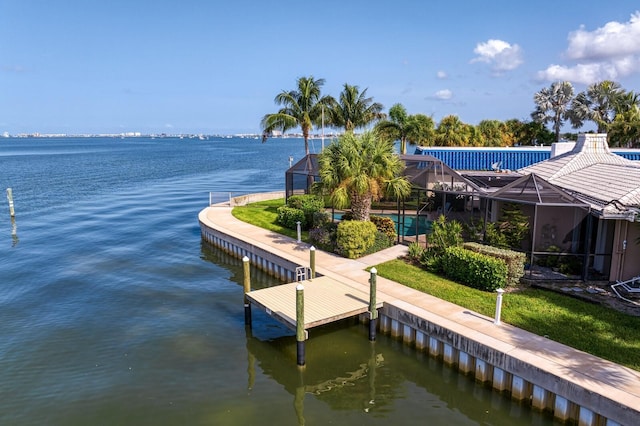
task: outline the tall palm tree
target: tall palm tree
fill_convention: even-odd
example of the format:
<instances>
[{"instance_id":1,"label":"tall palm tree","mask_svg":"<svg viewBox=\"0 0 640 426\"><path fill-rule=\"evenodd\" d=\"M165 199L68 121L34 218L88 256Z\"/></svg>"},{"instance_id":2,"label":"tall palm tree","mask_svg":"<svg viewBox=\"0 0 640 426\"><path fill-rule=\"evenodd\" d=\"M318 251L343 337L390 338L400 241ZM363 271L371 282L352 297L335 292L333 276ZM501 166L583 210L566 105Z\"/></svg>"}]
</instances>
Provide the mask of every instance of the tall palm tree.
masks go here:
<instances>
[{"instance_id":1,"label":"tall palm tree","mask_svg":"<svg viewBox=\"0 0 640 426\"><path fill-rule=\"evenodd\" d=\"M560 138L560 130L565 120L569 118L569 108L573 98L574 90L572 84L566 80L562 82L553 82L549 88L544 88L534 95L534 101L537 107L531 115L534 121L544 124L552 122L556 140L557 142Z\"/></svg>"},{"instance_id":2,"label":"tall palm tree","mask_svg":"<svg viewBox=\"0 0 640 426\"><path fill-rule=\"evenodd\" d=\"M319 156L319 174L321 179L314 190L323 193L329 193L333 205L338 208L346 208L350 204L354 220L369 220L372 202L378 200L384 195L396 198L404 198L410 194L411 186L407 179L401 174L404 168L404 164L394 152L393 141L381 137L376 132L368 131L359 136L351 132L344 133L337 141L330 144Z\"/></svg>"},{"instance_id":3,"label":"tall palm tree","mask_svg":"<svg viewBox=\"0 0 640 426\"><path fill-rule=\"evenodd\" d=\"M305 151L308 156L309 152L309 146L308 141L313 125L318 123L321 119L322 113L322 105L326 106L331 105L334 100L329 96L321 97L321 87L325 84L325 79L316 79L312 76L307 77L300 77L297 81L297 90L283 91L277 95L274 100L275 103L283 106L277 113L267 114L262 119L261 124L263 131L263 142L265 142L269 134L275 130L280 130L284 132L290 129L301 127L305 145Z\"/></svg>"},{"instance_id":4,"label":"tall palm tree","mask_svg":"<svg viewBox=\"0 0 640 426\"><path fill-rule=\"evenodd\" d=\"M421 114L409 115L403 105L399 104L395 104L389 109L388 119L378 122L375 129L379 134L392 140L400 140L400 154L406 154L406 150L407 142L412 143L426 143L432 139L435 126L432 118Z\"/></svg>"},{"instance_id":5,"label":"tall palm tree","mask_svg":"<svg viewBox=\"0 0 640 426\"><path fill-rule=\"evenodd\" d=\"M367 89L360 92L358 86L352 85L345 83L343 89L337 101L332 104L329 109L327 123L336 127L344 128L346 132L352 132L356 129L365 127L371 123L384 117L382 104L373 101L372 97L366 97Z\"/></svg>"},{"instance_id":6,"label":"tall palm tree","mask_svg":"<svg viewBox=\"0 0 640 426\"><path fill-rule=\"evenodd\" d=\"M590 85L585 92L579 93L572 102L569 112L569 117L574 128L580 128L585 120L596 122L598 133L603 133L607 131L608 125L612 122L615 117L616 111L616 106L620 104L621 98L624 94L620 84L609 80L606 80Z\"/></svg>"}]
</instances>

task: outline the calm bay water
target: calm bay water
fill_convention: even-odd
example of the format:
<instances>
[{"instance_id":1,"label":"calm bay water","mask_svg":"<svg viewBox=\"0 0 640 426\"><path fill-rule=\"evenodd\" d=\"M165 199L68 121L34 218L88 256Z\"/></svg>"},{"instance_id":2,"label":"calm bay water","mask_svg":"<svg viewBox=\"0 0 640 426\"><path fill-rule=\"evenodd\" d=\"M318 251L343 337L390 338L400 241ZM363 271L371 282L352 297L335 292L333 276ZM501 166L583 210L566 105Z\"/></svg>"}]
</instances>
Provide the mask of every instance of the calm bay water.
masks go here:
<instances>
[{"instance_id":1,"label":"calm bay water","mask_svg":"<svg viewBox=\"0 0 640 426\"><path fill-rule=\"evenodd\" d=\"M368 343L366 327L348 322L313 331L307 345L307 368L301 373L295 365L295 337L290 331L254 309L253 333L245 331L242 303L242 263L201 242L197 213L208 204L208 191L266 191L283 189L290 156L296 161L305 153L300 139L273 139L262 145L259 140L226 138L204 140L161 138L0 139L0 189L13 188L16 216L12 223L5 197L0 205L0 425L319 425L323 424L548 425L553 421L501 396L433 360L382 335L375 344ZM274 279L253 269L254 286L276 285Z\"/></svg>"}]
</instances>

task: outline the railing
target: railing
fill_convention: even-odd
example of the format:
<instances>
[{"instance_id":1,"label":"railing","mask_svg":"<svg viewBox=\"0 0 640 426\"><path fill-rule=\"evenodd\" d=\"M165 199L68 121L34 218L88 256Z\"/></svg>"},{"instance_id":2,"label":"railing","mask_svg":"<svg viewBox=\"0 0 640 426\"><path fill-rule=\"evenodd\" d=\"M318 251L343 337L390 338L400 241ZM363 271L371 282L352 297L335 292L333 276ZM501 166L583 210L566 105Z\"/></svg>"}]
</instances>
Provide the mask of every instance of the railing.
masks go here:
<instances>
[{"instance_id":1,"label":"railing","mask_svg":"<svg viewBox=\"0 0 640 426\"><path fill-rule=\"evenodd\" d=\"M223 205L232 207L239 206L243 206L250 203L280 198L284 198L284 191L279 191L259 193L250 193L238 191L232 192L209 192L209 206L218 205Z\"/></svg>"}]
</instances>

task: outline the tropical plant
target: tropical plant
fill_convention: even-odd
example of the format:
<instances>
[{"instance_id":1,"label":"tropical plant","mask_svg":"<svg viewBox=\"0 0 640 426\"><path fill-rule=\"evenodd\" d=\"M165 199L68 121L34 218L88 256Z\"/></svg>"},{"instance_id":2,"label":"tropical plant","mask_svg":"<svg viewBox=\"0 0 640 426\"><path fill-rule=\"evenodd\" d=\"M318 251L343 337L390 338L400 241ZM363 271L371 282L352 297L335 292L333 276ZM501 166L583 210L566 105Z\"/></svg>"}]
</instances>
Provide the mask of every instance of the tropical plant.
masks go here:
<instances>
[{"instance_id":1,"label":"tropical plant","mask_svg":"<svg viewBox=\"0 0 640 426\"><path fill-rule=\"evenodd\" d=\"M474 127L461 121L457 115L448 115L441 120L435 132L434 141L437 146L459 146L461 147L470 145L473 137Z\"/></svg>"},{"instance_id":2,"label":"tropical plant","mask_svg":"<svg viewBox=\"0 0 640 426\"><path fill-rule=\"evenodd\" d=\"M613 121L608 127L608 136L610 146L615 146L631 148L640 147L640 108L636 104L627 111L618 113Z\"/></svg>"},{"instance_id":3,"label":"tropical plant","mask_svg":"<svg viewBox=\"0 0 640 426\"><path fill-rule=\"evenodd\" d=\"M344 134L336 141L330 144L318 157L320 181L315 184L313 190L320 193L328 193L333 206L337 208L346 208L350 204L354 220L367 221L369 219L372 202L387 196L399 199L408 196L411 190L410 182L402 175L404 166L400 159L393 151L393 143L372 131L368 131L359 136L349 132Z\"/></svg>"},{"instance_id":4,"label":"tropical plant","mask_svg":"<svg viewBox=\"0 0 640 426\"><path fill-rule=\"evenodd\" d=\"M569 119L569 108L573 99L574 91L572 84L567 81L552 83L549 88L545 88L534 94L534 101L537 107L531 115L534 121L544 124L551 122L553 126L556 141L560 141L560 130L566 119Z\"/></svg>"},{"instance_id":5,"label":"tropical plant","mask_svg":"<svg viewBox=\"0 0 640 426\"><path fill-rule=\"evenodd\" d=\"M409 115L403 105L399 104L395 104L389 109L388 119L378 122L375 129L379 134L392 140L400 140L400 154L406 154L407 141L411 144L422 144L432 139L435 126L433 119L422 114Z\"/></svg>"},{"instance_id":6,"label":"tropical plant","mask_svg":"<svg viewBox=\"0 0 640 426\"><path fill-rule=\"evenodd\" d=\"M375 121L384 118L383 109L383 105L374 101L372 97L366 97L367 89L360 92L358 86L345 84L343 90L340 94L338 100L332 103L328 110L327 124L337 127L344 128L346 132L351 132L359 128L363 128Z\"/></svg>"},{"instance_id":7,"label":"tropical plant","mask_svg":"<svg viewBox=\"0 0 640 426\"><path fill-rule=\"evenodd\" d=\"M616 106L620 105L621 98L624 94L620 84L609 80L606 80L590 85L586 91L580 93L574 98L568 111L570 120L574 128L581 128L585 120L592 121L596 124L598 133L605 133L609 124L612 122L616 114Z\"/></svg>"},{"instance_id":8,"label":"tropical plant","mask_svg":"<svg viewBox=\"0 0 640 426\"><path fill-rule=\"evenodd\" d=\"M297 90L283 91L275 97L274 102L279 105L283 106L277 113L267 114L263 117L261 124L263 131L263 142L265 142L269 134L276 130L280 130L284 132L290 129L300 127L303 135L305 146L305 152L309 156L309 147L308 140L314 124L318 124L321 120L323 106L327 107L336 101L331 97L327 96L321 97L321 87L325 84L325 79L316 79L312 76L307 77L300 77L297 81Z\"/></svg>"},{"instance_id":9,"label":"tropical plant","mask_svg":"<svg viewBox=\"0 0 640 426\"><path fill-rule=\"evenodd\" d=\"M505 146L505 139L507 136L506 128L505 124L498 120L483 120L477 125L478 137L478 145L482 146L493 147Z\"/></svg>"}]
</instances>

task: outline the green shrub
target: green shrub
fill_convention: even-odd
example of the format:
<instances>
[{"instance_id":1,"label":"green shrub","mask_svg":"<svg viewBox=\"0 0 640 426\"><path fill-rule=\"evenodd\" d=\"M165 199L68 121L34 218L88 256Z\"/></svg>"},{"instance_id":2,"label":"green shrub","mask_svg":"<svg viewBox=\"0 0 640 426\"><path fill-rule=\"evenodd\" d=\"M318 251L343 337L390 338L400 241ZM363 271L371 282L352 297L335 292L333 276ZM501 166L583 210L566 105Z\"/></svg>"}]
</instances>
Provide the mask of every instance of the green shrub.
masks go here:
<instances>
[{"instance_id":1,"label":"green shrub","mask_svg":"<svg viewBox=\"0 0 640 426\"><path fill-rule=\"evenodd\" d=\"M414 241L409 244L408 249L408 255L409 259L413 262L419 262L427 249L424 246L419 243Z\"/></svg>"},{"instance_id":2,"label":"green shrub","mask_svg":"<svg viewBox=\"0 0 640 426\"><path fill-rule=\"evenodd\" d=\"M526 256L524 253L506 249L502 249L481 244L469 242L462 244L464 248L469 250L487 255L504 261L507 267L506 286L516 286L520 283L520 278L525 275L524 266L526 262Z\"/></svg>"},{"instance_id":3,"label":"green shrub","mask_svg":"<svg viewBox=\"0 0 640 426\"><path fill-rule=\"evenodd\" d=\"M436 255L441 255L447 247L455 246L459 246L463 243L462 234L462 226L457 220L447 221L445 215L440 215L432 224L432 231L429 237L429 250L434 251Z\"/></svg>"},{"instance_id":4,"label":"green shrub","mask_svg":"<svg viewBox=\"0 0 640 426\"><path fill-rule=\"evenodd\" d=\"M499 259L459 247L452 246L445 249L445 253L441 258L442 268L446 276L456 281L474 288L485 291L492 291L505 286L507 274L507 267L504 261Z\"/></svg>"},{"instance_id":5,"label":"green shrub","mask_svg":"<svg viewBox=\"0 0 640 426\"><path fill-rule=\"evenodd\" d=\"M338 253L351 259L359 257L366 253L368 249L372 247L375 243L377 230L374 224L369 221L343 221L338 224L336 241Z\"/></svg>"},{"instance_id":6,"label":"green shrub","mask_svg":"<svg viewBox=\"0 0 640 426\"><path fill-rule=\"evenodd\" d=\"M395 240L391 240L386 234L378 230L377 229L375 236L374 244L370 248L365 251L364 255L375 253L381 250L385 249L394 245Z\"/></svg>"},{"instance_id":7,"label":"green shrub","mask_svg":"<svg viewBox=\"0 0 640 426\"><path fill-rule=\"evenodd\" d=\"M305 219L303 223L303 229L307 229L316 226L314 219L316 219L316 214L320 212L324 212L324 208L325 206L323 198L313 195L303 194L305 195L293 195L287 198L287 204L288 207L303 211Z\"/></svg>"},{"instance_id":8,"label":"green shrub","mask_svg":"<svg viewBox=\"0 0 640 426\"><path fill-rule=\"evenodd\" d=\"M310 228L322 227L323 226L329 223L332 223L331 216L328 212L314 212L312 215L312 220Z\"/></svg>"},{"instance_id":9,"label":"green shrub","mask_svg":"<svg viewBox=\"0 0 640 426\"><path fill-rule=\"evenodd\" d=\"M385 234L392 243L397 239L396 227L395 223L391 218L379 216L371 215L370 218L371 222L373 222L377 229L379 231Z\"/></svg>"},{"instance_id":10,"label":"green shrub","mask_svg":"<svg viewBox=\"0 0 640 426\"><path fill-rule=\"evenodd\" d=\"M292 229L297 229L297 221L301 222L301 228L304 229L305 223L305 215L302 210L289 207L285 206L281 206L276 210L278 215L276 221L279 224L287 228Z\"/></svg>"},{"instance_id":11,"label":"green shrub","mask_svg":"<svg viewBox=\"0 0 640 426\"><path fill-rule=\"evenodd\" d=\"M309 237L310 243L319 249L329 252L337 252L337 246L336 242L337 234L337 230L338 224L330 222L320 226L312 228L309 232Z\"/></svg>"}]
</instances>

